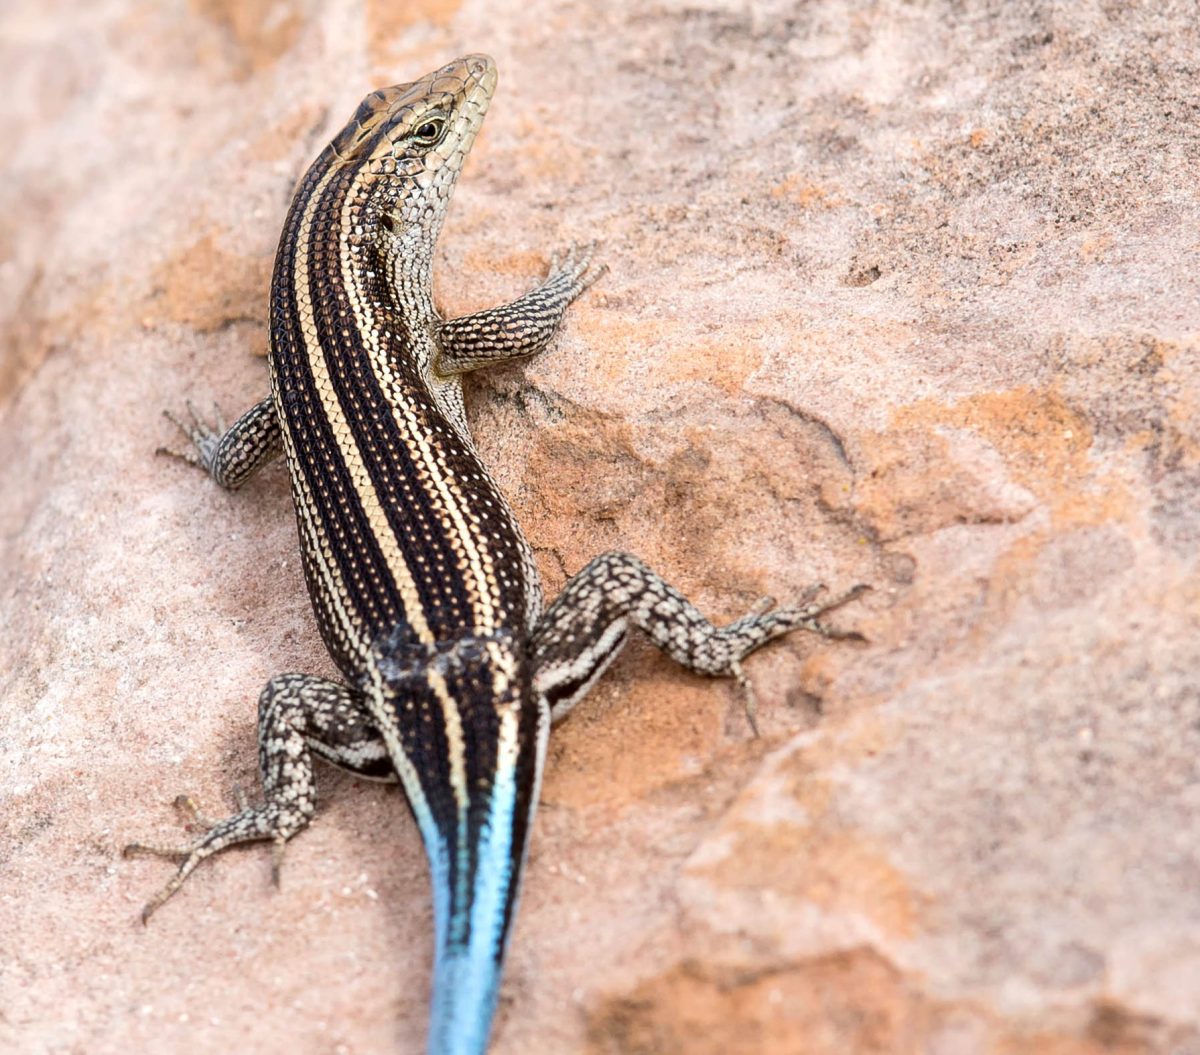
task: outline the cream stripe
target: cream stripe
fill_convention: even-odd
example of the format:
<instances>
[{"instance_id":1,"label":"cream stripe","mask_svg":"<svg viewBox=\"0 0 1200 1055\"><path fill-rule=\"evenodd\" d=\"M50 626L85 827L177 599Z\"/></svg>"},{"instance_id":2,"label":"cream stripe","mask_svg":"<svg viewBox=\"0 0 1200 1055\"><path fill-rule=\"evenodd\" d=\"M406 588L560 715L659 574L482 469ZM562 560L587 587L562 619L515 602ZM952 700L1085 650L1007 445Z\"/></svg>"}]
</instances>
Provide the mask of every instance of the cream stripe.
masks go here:
<instances>
[{"instance_id":1,"label":"cream stripe","mask_svg":"<svg viewBox=\"0 0 1200 1055\"><path fill-rule=\"evenodd\" d=\"M304 473L297 468L289 474L297 491L294 504L301 531L306 542L305 551L321 578L318 594L322 606L332 614L332 620L339 629L342 641L348 649L363 658L367 656L366 643L356 631L356 621L343 603L347 595L340 567L327 561L328 537L317 511L315 502ZM288 422L277 401L276 405L286 457L292 466L298 466L297 450ZM277 392L278 387L273 360L270 364Z\"/></svg>"},{"instance_id":2,"label":"cream stripe","mask_svg":"<svg viewBox=\"0 0 1200 1055\"><path fill-rule=\"evenodd\" d=\"M367 706L383 738L420 828L431 859L435 853L441 835L429 805L420 776L404 748L400 736L396 708L385 706L386 694L378 664L370 664L367 671L371 691L367 693Z\"/></svg>"},{"instance_id":3,"label":"cream stripe","mask_svg":"<svg viewBox=\"0 0 1200 1055\"><path fill-rule=\"evenodd\" d=\"M432 665L426 668L426 680L441 707L443 720L442 727L447 739L450 768L450 785L457 805L458 823L455 830L455 854L457 861L454 904L465 905L469 902L471 871L469 867L470 835L468 820L469 796L466 768L466 749L461 716L456 703L442 675ZM456 929L464 927L468 917L454 913L448 921L451 932L451 941L463 935L454 933Z\"/></svg>"},{"instance_id":4,"label":"cream stripe","mask_svg":"<svg viewBox=\"0 0 1200 1055\"><path fill-rule=\"evenodd\" d=\"M426 680L442 708L444 720L443 725L449 748L449 754L451 785L460 815L465 815L469 805L469 790L467 786L465 759L466 749L461 716L456 703L443 677L432 665L426 666Z\"/></svg>"},{"instance_id":5,"label":"cream stripe","mask_svg":"<svg viewBox=\"0 0 1200 1055\"><path fill-rule=\"evenodd\" d=\"M331 178L341 170L333 165L310 195L300 225L293 281L301 323L301 338L316 388L328 420L333 425L336 442L375 541L379 546L402 599L405 618L420 641L431 643L434 639L426 620L412 574L403 556L334 389L325 353L316 334L308 271L308 241L313 212Z\"/></svg>"},{"instance_id":6,"label":"cream stripe","mask_svg":"<svg viewBox=\"0 0 1200 1055\"><path fill-rule=\"evenodd\" d=\"M466 501L452 476L444 472L430 437L422 435L412 402L406 399L394 373L390 368L386 350L380 343L369 297L361 296L355 284L355 271L348 253L342 257L342 276L344 287L350 297L360 336L367 348L372 367L386 393L397 424L407 438L410 452L420 463L442 501L443 510L453 519L455 529L453 549L461 548L471 574L465 583L469 593L473 593L472 616L475 629L484 633L499 626L496 608L496 577L490 553L477 545L465 513ZM353 195L346 195L341 220L344 227L354 223L350 211ZM495 515L503 513L498 507ZM462 442L456 433L455 441Z\"/></svg>"},{"instance_id":7,"label":"cream stripe","mask_svg":"<svg viewBox=\"0 0 1200 1055\"><path fill-rule=\"evenodd\" d=\"M327 561L325 556L327 540L320 519L316 514L314 501L303 473L295 471L293 478L299 488L301 501L296 503L297 513L303 520L309 542L307 551L321 574L324 589L319 595L324 608L333 610L336 623L340 626L343 637L353 651L362 659L366 659L368 644L356 630L357 624L343 602L347 595L340 567ZM295 454L287 428L283 430L288 442L288 457L294 461Z\"/></svg>"}]
</instances>

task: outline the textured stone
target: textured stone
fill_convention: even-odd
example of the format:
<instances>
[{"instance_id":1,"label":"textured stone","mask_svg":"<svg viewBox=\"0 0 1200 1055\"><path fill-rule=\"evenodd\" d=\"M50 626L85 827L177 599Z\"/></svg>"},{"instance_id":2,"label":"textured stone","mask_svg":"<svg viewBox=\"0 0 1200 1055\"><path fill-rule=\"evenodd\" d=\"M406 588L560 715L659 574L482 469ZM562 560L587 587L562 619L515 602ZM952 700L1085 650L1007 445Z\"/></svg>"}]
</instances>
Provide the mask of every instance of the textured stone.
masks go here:
<instances>
[{"instance_id":1,"label":"textured stone","mask_svg":"<svg viewBox=\"0 0 1200 1055\"><path fill-rule=\"evenodd\" d=\"M5 157L0 199L0 1051L419 1051L428 997L431 910L422 848L398 792L322 771L319 818L289 849L281 892L270 888L267 852L252 849L204 867L144 931L136 915L169 866L118 857L124 841L178 835L170 800L188 790L213 812L255 779L254 710L261 683L285 669L330 674L302 585L285 476L278 465L233 497L152 451L173 438L158 409L217 400L231 414L265 393L266 293L274 245L296 178L366 92L475 49L498 58L500 91L462 181L437 263L437 294L457 314L521 293L558 246L598 237L611 272L578 304L550 354L474 381L468 405L481 450L516 505L552 589L603 548L636 551L719 619L740 614L760 596L869 581L876 589L836 618L867 633L866 646L792 638L752 660L764 737L751 739L733 688L686 675L638 643L555 734L494 1044L498 1054L1194 1055L1200 1051L1200 268L1198 30L1194 2L1038 4L995 0L631 3L132 3L11 0L0 17Z\"/></svg>"}]
</instances>

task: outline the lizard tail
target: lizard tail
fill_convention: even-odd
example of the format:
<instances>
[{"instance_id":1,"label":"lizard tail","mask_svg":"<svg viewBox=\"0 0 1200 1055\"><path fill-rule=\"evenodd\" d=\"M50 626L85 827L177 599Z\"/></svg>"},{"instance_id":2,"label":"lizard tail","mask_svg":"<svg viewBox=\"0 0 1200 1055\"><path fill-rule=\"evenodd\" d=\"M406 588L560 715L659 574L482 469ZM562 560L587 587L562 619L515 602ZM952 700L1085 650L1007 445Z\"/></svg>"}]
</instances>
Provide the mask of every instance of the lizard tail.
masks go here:
<instances>
[{"instance_id":1,"label":"lizard tail","mask_svg":"<svg viewBox=\"0 0 1200 1055\"><path fill-rule=\"evenodd\" d=\"M378 691L372 695L376 719L422 835L430 866L434 902L435 956L428 1054L433 1055L484 1055L497 1003L502 969L545 757L550 715L544 700L534 693L524 665L524 646L503 635L464 638L438 647L415 663L402 653L384 655L378 668Z\"/></svg>"},{"instance_id":2,"label":"lizard tail","mask_svg":"<svg viewBox=\"0 0 1200 1055\"><path fill-rule=\"evenodd\" d=\"M478 822L447 834L443 827L432 845L427 838L434 892L435 955L428 1055L484 1055L498 999L502 968L512 920L516 912L521 871L537 793L521 795L516 767L507 772L500 768L489 794L480 805Z\"/></svg>"}]
</instances>

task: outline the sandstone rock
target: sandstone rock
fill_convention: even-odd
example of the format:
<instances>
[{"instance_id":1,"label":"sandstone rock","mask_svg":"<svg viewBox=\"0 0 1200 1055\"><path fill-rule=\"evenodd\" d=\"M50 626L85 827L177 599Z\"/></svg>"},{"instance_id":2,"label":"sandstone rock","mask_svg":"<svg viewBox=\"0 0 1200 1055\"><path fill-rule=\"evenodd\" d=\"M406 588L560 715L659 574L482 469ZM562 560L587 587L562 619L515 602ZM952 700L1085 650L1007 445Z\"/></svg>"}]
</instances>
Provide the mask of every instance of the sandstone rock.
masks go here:
<instances>
[{"instance_id":1,"label":"sandstone rock","mask_svg":"<svg viewBox=\"0 0 1200 1055\"><path fill-rule=\"evenodd\" d=\"M205 867L144 931L136 913L168 868L118 858L125 841L177 833L170 800L188 790L215 812L233 783L255 783L254 704L264 679L286 669L330 673L301 581L285 476L278 466L233 497L152 451L172 438L159 408L217 400L231 413L265 393L266 289L275 240L296 178L369 88L413 77L468 49L496 55L502 85L464 178L439 254L438 296L451 314L516 295L564 243L599 237L612 272L578 305L550 355L478 378L468 408L480 444L538 550L549 589L606 547L637 551L719 619L818 581L876 588L837 619L868 634L863 647L795 638L753 659L764 738L751 739L732 687L688 676L637 644L555 735L494 1046L497 1052L1016 1055L1178 1055L1200 1052L1200 414L1198 31L1194 5L703 1L681 4L194 2L177 6L11 2L0 16L4 177L0 184L0 672L0 1049L18 1052L419 1051L426 1013L431 914L423 854L398 792L324 773L318 821L290 846L282 891L270 889L266 853L250 850Z\"/></svg>"}]
</instances>

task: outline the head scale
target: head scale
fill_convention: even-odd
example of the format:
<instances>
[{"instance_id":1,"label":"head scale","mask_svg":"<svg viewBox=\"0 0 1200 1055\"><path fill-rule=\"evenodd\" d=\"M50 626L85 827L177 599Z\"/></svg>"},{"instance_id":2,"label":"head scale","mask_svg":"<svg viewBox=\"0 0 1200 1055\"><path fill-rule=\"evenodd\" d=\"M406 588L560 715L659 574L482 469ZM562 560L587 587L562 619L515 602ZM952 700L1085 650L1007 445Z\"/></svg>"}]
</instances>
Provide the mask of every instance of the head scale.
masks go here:
<instances>
[{"instance_id":1,"label":"head scale","mask_svg":"<svg viewBox=\"0 0 1200 1055\"><path fill-rule=\"evenodd\" d=\"M329 146L336 162L354 169L361 236L355 240L375 241L381 230L419 237L431 246L441 224L452 190L488 109L498 76L494 62L487 55L469 55L457 60L412 83L379 89L365 98L349 123Z\"/></svg>"}]
</instances>

